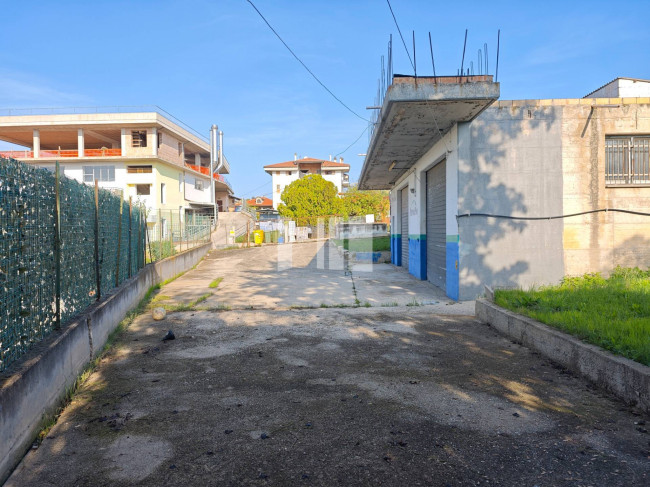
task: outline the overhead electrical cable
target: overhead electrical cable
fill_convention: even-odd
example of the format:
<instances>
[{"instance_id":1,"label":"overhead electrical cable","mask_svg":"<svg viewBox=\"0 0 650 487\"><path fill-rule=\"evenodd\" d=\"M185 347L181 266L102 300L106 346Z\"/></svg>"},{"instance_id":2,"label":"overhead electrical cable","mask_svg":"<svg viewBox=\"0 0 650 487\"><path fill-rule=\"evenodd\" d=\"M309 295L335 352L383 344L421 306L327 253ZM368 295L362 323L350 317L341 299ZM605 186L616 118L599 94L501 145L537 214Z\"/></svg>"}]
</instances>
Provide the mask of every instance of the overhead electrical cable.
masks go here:
<instances>
[{"instance_id":1,"label":"overhead electrical cable","mask_svg":"<svg viewBox=\"0 0 650 487\"><path fill-rule=\"evenodd\" d=\"M241 197L243 198L247 195L252 194L265 186L266 186L269 184L271 184L271 182L269 181L257 187L252 190L243 193Z\"/></svg>"},{"instance_id":2,"label":"overhead electrical cable","mask_svg":"<svg viewBox=\"0 0 650 487\"><path fill-rule=\"evenodd\" d=\"M415 66L413 60L412 60L404 39L394 13L392 7L390 3L390 0L387 0L387 2L393 18L399 34L403 43L405 49L410 62L415 72Z\"/></svg>"},{"instance_id":3,"label":"overhead electrical cable","mask_svg":"<svg viewBox=\"0 0 650 487\"><path fill-rule=\"evenodd\" d=\"M365 121L371 123L371 122L354 111L332 92L310 69L294 52L267 20L251 0L247 0L271 30L293 56L307 71L327 92L352 114Z\"/></svg>"},{"instance_id":4,"label":"overhead electrical cable","mask_svg":"<svg viewBox=\"0 0 650 487\"><path fill-rule=\"evenodd\" d=\"M368 125L361 133L354 142L351 143L347 148L340 152L334 155L336 157L343 154L348 151L351 147L357 143L366 132L370 126Z\"/></svg>"}]
</instances>

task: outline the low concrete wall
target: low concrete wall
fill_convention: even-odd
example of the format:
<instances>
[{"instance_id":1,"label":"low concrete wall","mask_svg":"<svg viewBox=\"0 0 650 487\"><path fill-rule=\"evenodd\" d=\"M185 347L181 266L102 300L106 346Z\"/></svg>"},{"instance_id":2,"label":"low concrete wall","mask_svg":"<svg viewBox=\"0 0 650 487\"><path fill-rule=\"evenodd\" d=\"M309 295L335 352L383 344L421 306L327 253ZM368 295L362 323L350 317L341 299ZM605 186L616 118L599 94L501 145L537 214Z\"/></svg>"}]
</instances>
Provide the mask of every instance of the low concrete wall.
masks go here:
<instances>
[{"instance_id":1,"label":"low concrete wall","mask_svg":"<svg viewBox=\"0 0 650 487\"><path fill-rule=\"evenodd\" d=\"M356 262L367 263L390 263L391 259L391 251L384 251L364 252L358 251L354 252L349 250L350 261Z\"/></svg>"},{"instance_id":2,"label":"low concrete wall","mask_svg":"<svg viewBox=\"0 0 650 487\"><path fill-rule=\"evenodd\" d=\"M613 355L596 346L585 343L576 338L527 317L516 314L479 298L476 302L475 312L478 320L489 324L502 333L507 335L516 342L536 350L548 358L572 371L582 375L599 386L608 390L630 404L636 405L650 414L650 368L631 360Z\"/></svg>"},{"instance_id":3,"label":"low concrete wall","mask_svg":"<svg viewBox=\"0 0 650 487\"><path fill-rule=\"evenodd\" d=\"M66 390L71 387L87 363L101 351L108 337L130 310L138 304L150 287L191 268L210 250L211 242L147 266L136 275L123 283L60 330L51 334L28 353L25 360L3 373L0 380L0 484L4 482L12 470L20 461L43 425L46 418L53 413L60 404Z\"/></svg>"}]
</instances>

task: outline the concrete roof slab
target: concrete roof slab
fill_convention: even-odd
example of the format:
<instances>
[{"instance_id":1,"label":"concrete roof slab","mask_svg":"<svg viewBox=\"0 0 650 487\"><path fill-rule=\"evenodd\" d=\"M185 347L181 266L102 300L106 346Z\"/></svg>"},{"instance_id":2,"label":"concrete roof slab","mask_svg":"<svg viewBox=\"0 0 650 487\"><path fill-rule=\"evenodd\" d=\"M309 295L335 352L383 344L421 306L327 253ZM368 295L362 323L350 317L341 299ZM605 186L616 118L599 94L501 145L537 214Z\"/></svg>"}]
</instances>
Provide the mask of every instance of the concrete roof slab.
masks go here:
<instances>
[{"instance_id":1,"label":"concrete roof slab","mask_svg":"<svg viewBox=\"0 0 650 487\"><path fill-rule=\"evenodd\" d=\"M362 170L359 183L360 189L391 189L394 184L407 171L457 123L471 121L499 97L499 84L493 82L491 76L471 76L469 77L444 77L432 78L396 77L387 92Z\"/></svg>"}]
</instances>

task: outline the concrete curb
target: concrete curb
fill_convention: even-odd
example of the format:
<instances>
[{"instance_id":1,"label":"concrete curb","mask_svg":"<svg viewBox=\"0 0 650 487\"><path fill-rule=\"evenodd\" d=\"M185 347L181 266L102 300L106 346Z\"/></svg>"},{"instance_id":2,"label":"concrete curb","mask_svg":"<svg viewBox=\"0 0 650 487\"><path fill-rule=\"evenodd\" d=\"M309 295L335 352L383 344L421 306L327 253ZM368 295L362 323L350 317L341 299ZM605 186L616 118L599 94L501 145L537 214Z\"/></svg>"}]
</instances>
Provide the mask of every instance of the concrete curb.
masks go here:
<instances>
[{"instance_id":1,"label":"concrete curb","mask_svg":"<svg viewBox=\"0 0 650 487\"><path fill-rule=\"evenodd\" d=\"M477 319L492 326L518 343L536 350L548 358L572 371L580 374L597 385L611 392L628 403L636 406L650 414L650 368L631 360L613 355L594 345L585 343L574 337L527 317L512 312L480 298L474 306Z\"/></svg>"},{"instance_id":2,"label":"concrete curb","mask_svg":"<svg viewBox=\"0 0 650 487\"><path fill-rule=\"evenodd\" d=\"M147 266L104 297L102 301L91 306L59 331L52 332L47 338L30 350L23 361L3 373L0 377L0 485L6 480L13 469L20 461L43 425L45 419L54 412L61 403L67 389L72 386L84 368L102 349L108 337L130 310L137 305L151 287L193 267L210 250L211 242Z\"/></svg>"}]
</instances>

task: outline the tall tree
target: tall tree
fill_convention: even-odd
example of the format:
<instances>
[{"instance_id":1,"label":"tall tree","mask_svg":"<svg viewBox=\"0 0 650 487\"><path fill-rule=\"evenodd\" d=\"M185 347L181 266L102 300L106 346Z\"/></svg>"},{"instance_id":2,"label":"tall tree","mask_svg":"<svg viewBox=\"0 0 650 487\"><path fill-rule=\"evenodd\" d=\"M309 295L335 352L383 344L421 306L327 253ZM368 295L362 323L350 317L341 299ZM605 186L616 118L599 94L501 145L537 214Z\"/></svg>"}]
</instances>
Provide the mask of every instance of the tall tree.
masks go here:
<instances>
[{"instance_id":1,"label":"tall tree","mask_svg":"<svg viewBox=\"0 0 650 487\"><path fill-rule=\"evenodd\" d=\"M388 191L378 190L359 190L357 185L352 185L342 198L343 211L348 216L361 216L374 213L376 221L381 221L389 215L390 207Z\"/></svg>"},{"instance_id":2,"label":"tall tree","mask_svg":"<svg viewBox=\"0 0 650 487\"><path fill-rule=\"evenodd\" d=\"M288 218L295 219L300 226L316 226L319 217L326 217L341 214L342 204L335 185L317 174L310 174L293 182L284 189L281 196L282 202L278 207L278 211L281 216Z\"/></svg>"}]
</instances>

